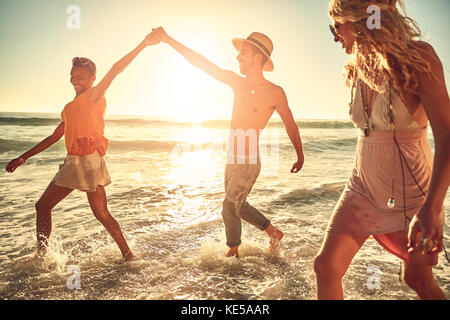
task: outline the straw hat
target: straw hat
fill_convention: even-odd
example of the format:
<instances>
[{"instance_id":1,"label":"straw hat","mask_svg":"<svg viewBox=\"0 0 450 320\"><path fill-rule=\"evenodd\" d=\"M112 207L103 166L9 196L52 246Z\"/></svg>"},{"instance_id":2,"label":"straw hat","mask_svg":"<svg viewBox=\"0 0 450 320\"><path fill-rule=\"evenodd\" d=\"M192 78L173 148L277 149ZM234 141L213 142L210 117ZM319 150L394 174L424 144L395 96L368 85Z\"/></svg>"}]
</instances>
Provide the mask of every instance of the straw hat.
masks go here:
<instances>
[{"instance_id":1,"label":"straw hat","mask_svg":"<svg viewBox=\"0 0 450 320\"><path fill-rule=\"evenodd\" d=\"M273 71L274 65L270 57L272 53L273 49L273 44L269 37L261 33L257 32L252 32L246 39L240 38L234 38L232 41L235 48L240 51L243 41L251 44L258 48L268 59L263 68L264 71Z\"/></svg>"}]
</instances>

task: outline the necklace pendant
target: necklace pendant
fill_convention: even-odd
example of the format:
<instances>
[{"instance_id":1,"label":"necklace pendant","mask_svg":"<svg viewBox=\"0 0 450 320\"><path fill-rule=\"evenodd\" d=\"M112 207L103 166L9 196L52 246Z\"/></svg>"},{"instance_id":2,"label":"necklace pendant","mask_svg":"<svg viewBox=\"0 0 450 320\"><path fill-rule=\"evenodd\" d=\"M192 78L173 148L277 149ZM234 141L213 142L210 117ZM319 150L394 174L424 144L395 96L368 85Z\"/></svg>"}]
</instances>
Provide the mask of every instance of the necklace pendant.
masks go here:
<instances>
[{"instance_id":1,"label":"necklace pendant","mask_svg":"<svg viewBox=\"0 0 450 320\"><path fill-rule=\"evenodd\" d=\"M391 197L388 201L387 206L391 209L395 207L395 201L393 197Z\"/></svg>"},{"instance_id":2,"label":"necklace pendant","mask_svg":"<svg viewBox=\"0 0 450 320\"><path fill-rule=\"evenodd\" d=\"M368 134L369 128L365 127L364 130L364 136L367 137L368 137Z\"/></svg>"}]
</instances>

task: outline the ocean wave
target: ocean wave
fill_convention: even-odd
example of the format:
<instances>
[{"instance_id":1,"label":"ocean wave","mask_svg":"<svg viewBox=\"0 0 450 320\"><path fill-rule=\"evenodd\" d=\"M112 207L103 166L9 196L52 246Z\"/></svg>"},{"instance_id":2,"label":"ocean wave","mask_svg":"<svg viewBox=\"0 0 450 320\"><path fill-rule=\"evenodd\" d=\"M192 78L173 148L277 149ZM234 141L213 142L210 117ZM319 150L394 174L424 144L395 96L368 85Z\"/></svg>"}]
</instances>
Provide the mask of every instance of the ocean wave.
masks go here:
<instances>
[{"instance_id":1,"label":"ocean wave","mask_svg":"<svg viewBox=\"0 0 450 320\"><path fill-rule=\"evenodd\" d=\"M61 118L46 118L34 117L28 118L8 117L0 117L0 125L7 126L7 125L22 126L42 126L57 125L61 122Z\"/></svg>"},{"instance_id":2,"label":"ocean wave","mask_svg":"<svg viewBox=\"0 0 450 320\"><path fill-rule=\"evenodd\" d=\"M315 128L322 129L340 129L355 128L354 124L350 121L344 120L301 120L297 121L296 121L299 128L299 129L303 128L307 128L311 129Z\"/></svg>"},{"instance_id":3,"label":"ocean wave","mask_svg":"<svg viewBox=\"0 0 450 320\"><path fill-rule=\"evenodd\" d=\"M133 126L151 126L149 125L156 126L168 126L166 127L173 126L179 126L184 124L184 123L178 122L159 120L153 120L143 119L134 118L130 119L107 119L105 120L106 124L109 124L121 126L128 126L126 127ZM186 123L187 124L191 125L189 124L191 123Z\"/></svg>"},{"instance_id":4,"label":"ocean wave","mask_svg":"<svg viewBox=\"0 0 450 320\"><path fill-rule=\"evenodd\" d=\"M357 140L356 136L353 138L325 138L313 140L305 139L307 141L303 141L302 145L305 152L314 153L332 152L336 151L341 152L354 152L356 146ZM278 147L281 151L286 152L291 152L293 147L289 141L279 144ZM268 143L260 143L261 150L268 150L277 145L269 141Z\"/></svg>"},{"instance_id":5,"label":"ocean wave","mask_svg":"<svg viewBox=\"0 0 450 320\"><path fill-rule=\"evenodd\" d=\"M314 140L303 143L304 149L313 152L320 152L336 150L342 150L346 148L350 151L355 148L357 141L356 135L354 138L346 138L326 139Z\"/></svg>"},{"instance_id":6,"label":"ocean wave","mask_svg":"<svg viewBox=\"0 0 450 320\"><path fill-rule=\"evenodd\" d=\"M190 122L165 121L159 120L131 119L120 119L118 120L106 120L107 123L118 125L130 126L139 125L143 126L150 125L164 126L171 127L169 126L183 127L192 127L194 124L199 125L204 128L217 129L229 129L231 120L209 120L196 123ZM353 122L342 120L297 120L296 123L299 128L308 128L312 129L316 128L321 129L337 129L354 128ZM277 121L268 122L267 128L284 128L283 122Z\"/></svg>"},{"instance_id":7,"label":"ocean wave","mask_svg":"<svg viewBox=\"0 0 450 320\"><path fill-rule=\"evenodd\" d=\"M145 140L120 141L113 141L115 140L109 142L108 152L113 152L118 151L122 152L141 151L149 152L154 151L152 152L159 151L165 151L167 152L173 149L177 144L176 142L170 141Z\"/></svg>"},{"instance_id":8,"label":"ocean wave","mask_svg":"<svg viewBox=\"0 0 450 320\"><path fill-rule=\"evenodd\" d=\"M224 144L220 143L194 143L171 141L149 140L116 141L113 140L109 142L108 152L124 152L141 151L149 153L154 152L168 152L181 153L201 151L210 150L217 151L221 151L225 152L225 148Z\"/></svg>"},{"instance_id":9,"label":"ocean wave","mask_svg":"<svg viewBox=\"0 0 450 320\"><path fill-rule=\"evenodd\" d=\"M200 125L201 127L215 129L227 129L230 125L230 120L209 120L196 123L191 122L173 121L160 120L136 118L129 118L125 119L106 119L106 124L117 126L133 127L138 126L152 126L169 127L173 126L178 127L191 127L194 125ZM35 117L0 117L0 126L6 126L10 125L19 126L44 126L57 125L61 122L61 118ZM354 126L352 122L344 120L297 120L296 122L299 128L337 129L354 128ZM279 121L272 121L268 123L268 128L273 128L284 127L283 123Z\"/></svg>"},{"instance_id":10,"label":"ocean wave","mask_svg":"<svg viewBox=\"0 0 450 320\"><path fill-rule=\"evenodd\" d=\"M123 153L135 151L154 152L187 152L203 150L213 150L226 152L225 142L191 144L187 142L168 141L156 140L132 140L128 141L110 140L109 145L108 152L121 152ZM311 152L323 152L333 150L346 150L350 151L354 149L356 142L356 138L344 138L342 139L328 139L304 142L303 145L304 150ZM14 151L23 152L31 148L41 141L26 140L0 139L0 153ZM59 151L64 151L65 147L64 140L62 139L52 146L50 150ZM280 151L291 151L292 146L289 142L279 144ZM260 149L268 150L274 146L270 143L260 142Z\"/></svg>"},{"instance_id":11,"label":"ocean wave","mask_svg":"<svg viewBox=\"0 0 450 320\"><path fill-rule=\"evenodd\" d=\"M0 139L0 153L2 153L12 151L19 151L23 152L31 148L41 141L20 140L4 139ZM60 142L55 143L51 148L59 149L64 150L65 146L63 141L58 141Z\"/></svg>"},{"instance_id":12,"label":"ocean wave","mask_svg":"<svg viewBox=\"0 0 450 320\"><path fill-rule=\"evenodd\" d=\"M309 204L325 200L330 200L334 201L338 199L343 190L345 186L346 182L337 182L333 183L324 184L319 187L311 189L303 188L295 189L287 193L282 195L279 199L272 201L272 205L279 205L283 206L287 204L291 204L302 203L302 204L309 203Z\"/></svg>"},{"instance_id":13,"label":"ocean wave","mask_svg":"<svg viewBox=\"0 0 450 320\"><path fill-rule=\"evenodd\" d=\"M191 144L183 142L151 140L136 140L126 141L110 140L109 143L108 152L121 152L121 153L134 151L155 152L171 152L169 151L185 152L209 149L217 150L223 145L210 143L200 144ZM23 152L31 148L41 141L20 140L6 139L0 139L0 153L3 153L13 151L18 151ZM64 140L62 139L55 144L51 148L55 150L64 150L65 148Z\"/></svg>"}]
</instances>

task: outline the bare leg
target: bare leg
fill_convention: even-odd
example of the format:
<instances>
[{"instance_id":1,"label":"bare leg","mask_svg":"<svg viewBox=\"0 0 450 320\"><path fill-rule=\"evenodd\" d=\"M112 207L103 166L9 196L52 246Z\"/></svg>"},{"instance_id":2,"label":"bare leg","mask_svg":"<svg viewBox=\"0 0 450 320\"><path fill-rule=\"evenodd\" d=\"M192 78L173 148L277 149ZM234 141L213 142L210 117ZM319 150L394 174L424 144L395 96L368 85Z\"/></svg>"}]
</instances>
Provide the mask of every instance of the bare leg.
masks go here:
<instances>
[{"instance_id":1,"label":"bare leg","mask_svg":"<svg viewBox=\"0 0 450 320\"><path fill-rule=\"evenodd\" d=\"M320 250L314 261L314 269L316 274L317 284L317 295L319 300L342 300L343 298L342 279L346 272L353 258L367 239L367 236L354 236L329 232L328 232L321 249Z\"/></svg>"},{"instance_id":2,"label":"bare leg","mask_svg":"<svg viewBox=\"0 0 450 320\"><path fill-rule=\"evenodd\" d=\"M50 236L52 227L51 218L51 210L61 201L74 190L72 189L58 186L53 182L51 182L46 189L40 199L36 202L35 206L37 214L36 221L37 245L39 255L40 254L45 254L48 244L48 240Z\"/></svg>"},{"instance_id":3,"label":"bare leg","mask_svg":"<svg viewBox=\"0 0 450 320\"><path fill-rule=\"evenodd\" d=\"M432 266L426 265L413 264L403 261L404 268L403 273L403 278L406 284L411 288L416 291L420 299L425 300L444 300L446 299L443 293L436 283L434 277L432 270Z\"/></svg>"},{"instance_id":4,"label":"bare leg","mask_svg":"<svg viewBox=\"0 0 450 320\"><path fill-rule=\"evenodd\" d=\"M87 197L92 210L95 216L102 224L113 238L117 245L118 245L123 257L126 261L131 260L135 257L134 256L127 243L117 222L110 214L107 207L107 200L105 190L103 186L98 186L96 192L87 192Z\"/></svg>"}]
</instances>

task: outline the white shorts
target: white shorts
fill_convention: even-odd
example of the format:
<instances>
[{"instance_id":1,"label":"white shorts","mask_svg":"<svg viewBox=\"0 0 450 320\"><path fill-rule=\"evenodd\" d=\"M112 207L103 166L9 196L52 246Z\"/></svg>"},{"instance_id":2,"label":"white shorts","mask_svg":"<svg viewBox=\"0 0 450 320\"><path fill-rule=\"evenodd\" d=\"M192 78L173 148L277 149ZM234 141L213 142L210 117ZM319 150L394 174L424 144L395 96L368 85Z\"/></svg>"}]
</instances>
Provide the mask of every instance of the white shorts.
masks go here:
<instances>
[{"instance_id":1,"label":"white shorts","mask_svg":"<svg viewBox=\"0 0 450 320\"><path fill-rule=\"evenodd\" d=\"M58 171L52 180L58 186L69 188L87 192L95 192L98 185L103 186L107 186L112 182L104 160L102 156L95 150L93 153L86 156L68 155L60 166Z\"/></svg>"}]
</instances>

